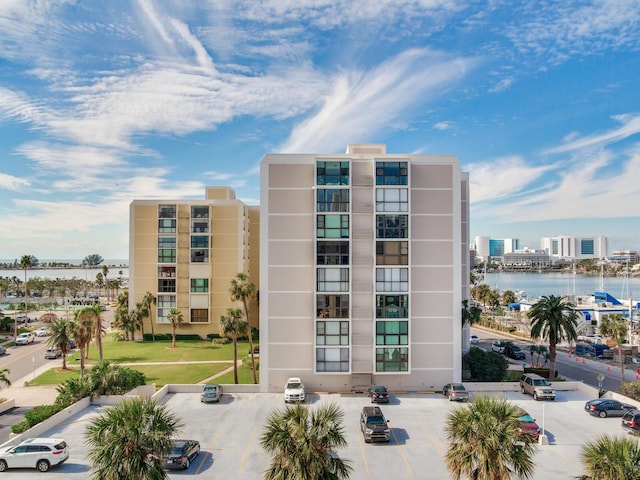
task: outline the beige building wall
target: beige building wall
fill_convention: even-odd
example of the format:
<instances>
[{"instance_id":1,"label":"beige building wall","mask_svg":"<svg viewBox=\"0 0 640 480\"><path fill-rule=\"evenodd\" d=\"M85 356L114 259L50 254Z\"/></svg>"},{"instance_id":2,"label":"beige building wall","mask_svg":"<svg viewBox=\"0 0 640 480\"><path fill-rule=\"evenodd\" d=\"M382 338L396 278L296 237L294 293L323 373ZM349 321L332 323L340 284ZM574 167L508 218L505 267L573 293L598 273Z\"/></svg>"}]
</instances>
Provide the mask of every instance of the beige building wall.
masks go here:
<instances>
[{"instance_id":1,"label":"beige building wall","mask_svg":"<svg viewBox=\"0 0 640 480\"><path fill-rule=\"evenodd\" d=\"M460 380L462 339L461 303L468 295L468 213L468 177L461 172L457 157L445 155L391 155L386 152L386 145L349 145L345 155L297 154L269 154L263 160L261 166L261 318L261 390L279 392L288 376L301 376L311 390L348 390L379 382L393 389L438 389L448 382ZM406 195L400 214L407 215L408 238L379 238L378 217L388 214L378 209L395 208L394 195ZM377 318L376 302L388 293L392 296L408 296L408 318ZM318 162L347 162L349 182L342 185L328 185L317 182ZM376 176L382 161L407 166L408 185L376 185ZM342 247L348 243L348 264L319 264L319 243L336 240ZM333 215L342 215L341 221L349 222L347 238L322 238L325 223ZM404 322L409 324L406 338L391 346L379 343L397 337L390 334L380 339L378 328L392 328ZM326 296L338 295L348 302L348 308L340 310L341 318L328 318L337 309L317 309ZM317 204L320 195L330 195L335 199L348 190L348 207L332 201L323 204L332 211L321 211ZM401 269L407 277L404 283L376 282L376 275L393 275ZM400 248L402 265L376 264L397 261L392 254L379 256L388 248L390 252ZM339 324L341 335L324 335L330 324L333 329ZM385 288L407 288L403 291L385 292ZM347 289L338 291L322 291L328 288ZM386 354L404 352L395 358ZM346 282L325 279L336 277Z\"/></svg>"},{"instance_id":2,"label":"beige building wall","mask_svg":"<svg viewBox=\"0 0 640 480\"><path fill-rule=\"evenodd\" d=\"M219 320L229 307L242 307L231 303L229 294L230 282L240 272L247 273L251 282L259 289L259 207L246 205L235 197L235 192L229 187L207 187L203 200L134 200L130 207L130 265L129 308L133 309L148 290L158 299L151 318L144 319L144 333L151 333L152 325L155 333L172 333L166 317L171 308L178 308L183 314L185 321L178 329L178 334L196 334L204 338L207 334L218 333ZM250 311L253 326L258 327L259 310L257 302L251 302Z\"/></svg>"}]
</instances>

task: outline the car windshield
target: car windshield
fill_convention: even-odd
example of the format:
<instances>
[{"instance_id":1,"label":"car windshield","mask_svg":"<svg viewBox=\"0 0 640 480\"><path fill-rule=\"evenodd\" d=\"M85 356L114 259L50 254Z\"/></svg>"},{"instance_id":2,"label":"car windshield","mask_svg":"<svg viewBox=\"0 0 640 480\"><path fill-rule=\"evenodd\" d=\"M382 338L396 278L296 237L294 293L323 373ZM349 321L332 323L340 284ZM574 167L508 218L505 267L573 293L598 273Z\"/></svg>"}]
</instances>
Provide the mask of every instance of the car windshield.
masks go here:
<instances>
[{"instance_id":1,"label":"car windshield","mask_svg":"<svg viewBox=\"0 0 640 480\"><path fill-rule=\"evenodd\" d=\"M297 382L292 382L288 383L286 388L289 389L297 389L301 388L301 384Z\"/></svg>"},{"instance_id":2,"label":"car windshield","mask_svg":"<svg viewBox=\"0 0 640 480\"><path fill-rule=\"evenodd\" d=\"M547 380L541 379L539 380L534 380L534 385L537 386L549 386L549 384Z\"/></svg>"},{"instance_id":3,"label":"car windshield","mask_svg":"<svg viewBox=\"0 0 640 480\"><path fill-rule=\"evenodd\" d=\"M185 442L180 442L178 443L174 443L171 453L172 456L177 456L181 455L183 451L185 446Z\"/></svg>"},{"instance_id":4,"label":"car windshield","mask_svg":"<svg viewBox=\"0 0 640 480\"><path fill-rule=\"evenodd\" d=\"M381 416L369 416L367 419L367 423L372 424L384 424L385 422L383 417Z\"/></svg>"},{"instance_id":5,"label":"car windshield","mask_svg":"<svg viewBox=\"0 0 640 480\"><path fill-rule=\"evenodd\" d=\"M452 390L459 391L465 391L465 387L462 385L452 385Z\"/></svg>"},{"instance_id":6,"label":"car windshield","mask_svg":"<svg viewBox=\"0 0 640 480\"><path fill-rule=\"evenodd\" d=\"M527 413L525 413L519 417L520 422L525 423L532 423L535 421L531 415Z\"/></svg>"},{"instance_id":7,"label":"car windshield","mask_svg":"<svg viewBox=\"0 0 640 480\"><path fill-rule=\"evenodd\" d=\"M378 393L386 393L386 391L387 391L385 387L374 387L373 390L373 392Z\"/></svg>"}]
</instances>

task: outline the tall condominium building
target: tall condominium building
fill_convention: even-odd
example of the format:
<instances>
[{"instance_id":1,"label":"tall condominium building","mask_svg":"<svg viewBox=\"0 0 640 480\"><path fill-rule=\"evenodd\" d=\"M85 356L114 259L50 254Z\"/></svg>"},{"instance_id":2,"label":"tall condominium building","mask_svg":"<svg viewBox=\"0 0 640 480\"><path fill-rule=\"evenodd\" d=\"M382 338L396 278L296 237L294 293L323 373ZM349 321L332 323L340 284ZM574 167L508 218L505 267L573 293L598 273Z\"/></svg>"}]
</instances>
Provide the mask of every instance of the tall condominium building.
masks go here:
<instances>
[{"instance_id":1,"label":"tall condominium building","mask_svg":"<svg viewBox=\"0 0 640 480\"><path fill-rule=\"evenodd\" d=\"M129 304L133 309L148 291L157 297L152 319L145 318L144 333L171 333L167 316L172 308L180 309L185 321L178 329L178 333L198 334L203 337L210 333L218 333L219 320L229 307L242 307L231 302L229 292L231 280L240 272L244 272L257 287L259 283L259 207L246 205L235 197L235 192L229 187L207 187L204 200L134 200L130 206L130 271ZM250 306L251 324L257 327L259 314L256 302Z\"/></svg>"},{"instance_id":2,"label":"tall condominium building","mask_svg":"<svg viewBox=\"0 0 640 480\"><path fill-rule=\"evenodd\" d=\"M461 378L461 350L467 346L468 332L461 324L461 302L469 297L468 174L461 172L457 157L448 155L387 154L385 144L351 144L345 154L269 154L261 162L260 382L262 391L280 391L288 376L299 376L313 389L348 390L380 382L395 389L433 389Z\"/></svg>"},{"instance_id":3,"label":"tall condominium building","mask_svg":"<svg viewBox=\"0 0 640 480\"><path fill-rule=\"evenodd\" d=\"M520 240L515 238L499 239L493 239L487 236L477 236L474 240L477 258L483 261L491 261L491 259L499 260L504 254L513 253L520 249Z\"/></svg>"},{"instance_id":4,"label":"tall condominium building","mask_svg":"<svg viewBox=\"0 0 640 480\"><path fill-rule=\"evenodd\" d=\"M608 257L608 238L604 236L588 237L579 237L568 235L561 235L557 237L545 237L541 238L541 248L546 251L552 259L560 260L585 259L600 259Z\"/></svg>"}]
</instances>

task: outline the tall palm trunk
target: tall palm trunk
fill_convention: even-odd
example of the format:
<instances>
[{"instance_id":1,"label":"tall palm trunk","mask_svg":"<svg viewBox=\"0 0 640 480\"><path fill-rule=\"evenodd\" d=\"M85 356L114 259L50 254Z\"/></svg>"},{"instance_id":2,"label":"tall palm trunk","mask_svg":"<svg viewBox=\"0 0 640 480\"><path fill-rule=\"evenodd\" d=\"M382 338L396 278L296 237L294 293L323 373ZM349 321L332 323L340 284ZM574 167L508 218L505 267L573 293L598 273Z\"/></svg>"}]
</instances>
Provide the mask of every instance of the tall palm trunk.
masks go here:
<instances>
[{"instance_id":1,"label":"tall palm trunk","mask_svg":"<svg viewBox=\"0 0 640 480\"><path fill-rule=\"evenodd\" d=\"M234 372L234 383L237 384L239 383L238 378L237 357L237 335L233 335L233 346L234 366L233 364Z\"/></svg>"}]
</instances>

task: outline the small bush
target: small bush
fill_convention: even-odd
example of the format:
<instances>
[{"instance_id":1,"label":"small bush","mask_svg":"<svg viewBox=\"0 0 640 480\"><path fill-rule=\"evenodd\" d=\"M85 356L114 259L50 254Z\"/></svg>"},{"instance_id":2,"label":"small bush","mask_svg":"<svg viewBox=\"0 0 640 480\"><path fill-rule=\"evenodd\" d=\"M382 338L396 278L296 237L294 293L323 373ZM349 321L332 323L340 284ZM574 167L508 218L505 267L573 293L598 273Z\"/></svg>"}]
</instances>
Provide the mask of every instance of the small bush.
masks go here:
<instances>
[{"instance_id":1,"label":"small bush","mask_svg":"<svg viewBox=\"0 0 640 480\"><path fill-rule=\"evenodd\" d=\"M231 343L232 341L231 339L224 337L220 338L215 338L212 340L212 344L215 345L225 345Z\"/></svg>"},{"instance_id":2,"label":"small bush","mask_svg":"<svg viewBox=\"0 0 640 480\"><path fill-rule=\"evenodd\" d=\"M623 382L620 389L620 393L625 396L640 402L640 383L636 382Z\"/></svg>"},{"instance_id":3,"label":"small bush","mask_svg":"<svg viewBox=\"0 0 640 480\"><path fill-rule=\"evenodd\" d=\"M210 333L206 335L208 339L217 339L222 337L217 333Z\"/></svg>"},{"instance_id":4,"label":"small bush","mask_svg":"<svg viewBox=\"0 0 640 480\"><path fill-rule=\"evenodd\" d=\"M12 425L11 428L12 433L17 434L23 433L29 429L31 427L27 421L26 420L19 423Z\"/></svg>"},{"instance_id":5,"label":"small bush","mask_svg":"<svg viewBox=\"0 0 640 480\"><path fill-rule=\"evenodd\" d=\"M471 347L469 351L463 358L463 363L470 371L473 379L482 382L497 382L502 381L506 376L508 365L508 361L500 354L491 351L487 352L477 347Z\"/></svg>"},{"instance_id":6,"label":"small bush","mask_svg":"<svg viewBox=\"0 0 640 480\"><path fill-rule=\"evenodd\" d=\"M32 426L33 426L45 420L61 410L57 405L42 405L33 408L33 409L25 413L25 420Z\"/></svg>"},{"instance_id":7,"label":"small bush","mask_svg":"<svg viewBox=\"0 0 640 480\"><path fill-rule=\"evenodd\" d=\"M245 357L243 357L242 361L242 365L247 368L250 369L252 364L250 355ZM254 357L255 367L256 367L256 371L259 371L259 359L256 357Z\"/></svg>"}]
</instances>

